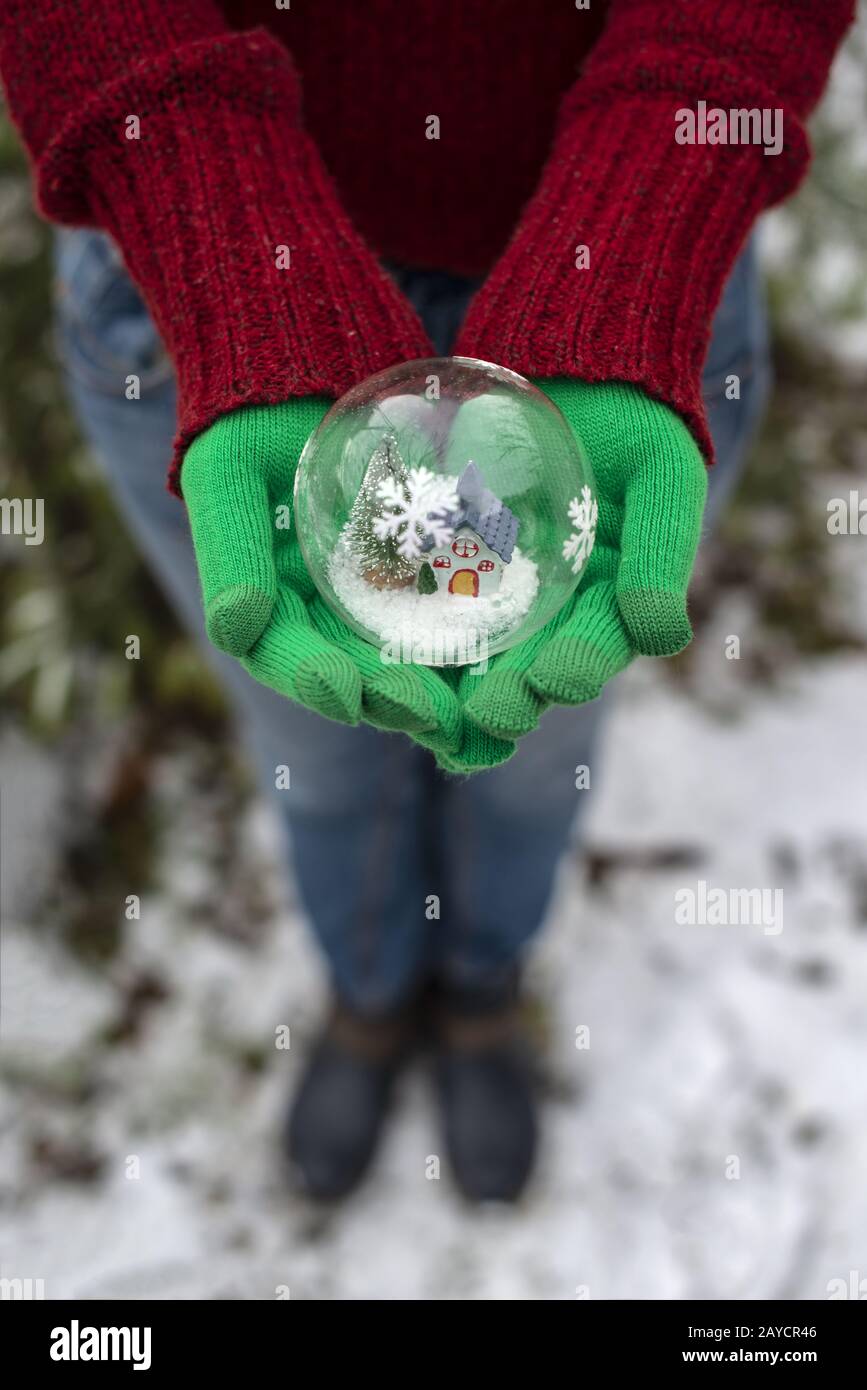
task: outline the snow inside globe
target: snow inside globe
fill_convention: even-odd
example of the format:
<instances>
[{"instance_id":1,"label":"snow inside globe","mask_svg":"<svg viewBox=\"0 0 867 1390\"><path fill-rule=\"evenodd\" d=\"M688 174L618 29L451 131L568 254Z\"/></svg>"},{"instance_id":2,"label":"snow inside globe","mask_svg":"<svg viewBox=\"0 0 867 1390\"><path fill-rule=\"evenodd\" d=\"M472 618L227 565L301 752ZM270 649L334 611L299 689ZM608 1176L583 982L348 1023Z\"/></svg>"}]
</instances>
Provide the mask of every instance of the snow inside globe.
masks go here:
<instances>
[{"instance_id":1,"label":"snow inside globe","mask_svg":"<svg viewBox=\"0 0 867 1390\"><path fill-rule=\"evenodd\" d=\"M295 525L307 567L322 597L354 631L382 650L383 659L439 666L473 664L524 640L550 620L575 590L592 549L598 512L588 457L553 402L525 378L500 366L461 357L408 362L374 375L352 389L332 406L304 447L295 482Z\"/></svg>"}]
</instances>

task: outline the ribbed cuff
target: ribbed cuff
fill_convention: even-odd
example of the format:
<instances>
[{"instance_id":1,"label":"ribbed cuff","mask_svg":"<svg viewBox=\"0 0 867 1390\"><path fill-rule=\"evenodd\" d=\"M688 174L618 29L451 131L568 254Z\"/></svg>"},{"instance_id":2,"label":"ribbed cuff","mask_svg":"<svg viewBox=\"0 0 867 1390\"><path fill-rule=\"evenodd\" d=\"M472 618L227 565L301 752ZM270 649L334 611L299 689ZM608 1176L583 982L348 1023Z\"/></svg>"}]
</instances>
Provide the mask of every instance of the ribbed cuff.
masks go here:
<instances>
[{"instance_id":1,"label":"ribbed cuff","mask_svg":"<svg viewBox=\"0 0 867 1390\"><path fill-rule=\"evenodd\" d=\"M455 352L498 362L533 378L572 377L590 382L617 381L633 384L676 410L686 421L709 462L713 449L701 396L701 370L708 346L713 314L733 262L760 210L795 186L808 161L806 138L795 117L784 122L787 141L781 154L771 157L755 146L681 145L675 142L676 110L690 104L678 93L660 92L637 96L579 86L580 98L570 103L541 183L508 248L472 304ZM583 269L581 248L586 246L590 264Z\"/></svg>"},{"instance_id":2,"label":"ribbed cuff","mask_svg":"<svg viewBox=\"0 0 867 1390\"><path fill-rule=\"evenodd\" d=\"M60 222L95 222L113 235L150 307L178 372L179 426L169 483L176 491L182 455L193 437L219 416L242 405L274 403L313 394L337 396L366 376L402 360L430 355L430 345L416 315L351 226L316 149L299 124L298 78L286 50L261 31L189 44L168 58L145 64L97 95L55 138L40 160L39 196L46 215ZM129 115L139 117L140 139L126 139Z\"/></svg>"}]
</instances>

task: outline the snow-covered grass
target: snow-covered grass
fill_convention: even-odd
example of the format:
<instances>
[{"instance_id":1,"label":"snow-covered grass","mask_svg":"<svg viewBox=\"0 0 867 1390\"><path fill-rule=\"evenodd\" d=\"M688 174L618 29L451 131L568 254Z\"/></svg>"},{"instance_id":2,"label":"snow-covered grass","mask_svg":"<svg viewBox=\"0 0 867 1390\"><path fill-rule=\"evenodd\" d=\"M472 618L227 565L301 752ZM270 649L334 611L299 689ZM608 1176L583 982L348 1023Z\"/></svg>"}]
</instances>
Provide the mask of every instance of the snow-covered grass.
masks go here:
<instances>
[{"instance_id":1,"label":"snow-covered grass","mask_svg":"<svg viewBox=\"0 0 867 1390\"><path fill-rule=\"evenodd\" d=\"M384 1150L360 1196L341 1210L322 1213L286 1190L277 1156L279 1119L315 1025L321 994L318 966L296 910L281 899L273 825L258 804L249 813L248 854L269 879L275 906L257 946L193 927L176 906L194 896L182 834L168 836L164 892L143 902L141 921L127 923L121 963L104 974L87 972L27 923L7 924L4 937L3 1274L45 1279L47 1297L212 1298L269 1299L285 1284L294 1298L825 1297L827 1281L867 1269L867 1131L867 1008L867 749L860 731L865 669L862 658L838 657L799 672L783 690L756 697L737 723L719 722L646 663L627 678L606 734L605 767L587 826L587 859L570 854L530 982L545 1008L545 1145L534 1186L518 1210L467 1211L444 1170L439 1181L426 1178L428 1158L442 1149L424 1069L407 1078ZM784 890L784 929L676 925L674 893L701 880L723 888L765 885ZM163 987L130 1036L117 1033L117 1009L131 979L157 975ZM290 1050L274 1047L275 1029L291 1028ZM725 658L711 634L708 667ZM576 1047L576 1028L589 1028L589 1047Z\"/></svg>"}]
</instances>

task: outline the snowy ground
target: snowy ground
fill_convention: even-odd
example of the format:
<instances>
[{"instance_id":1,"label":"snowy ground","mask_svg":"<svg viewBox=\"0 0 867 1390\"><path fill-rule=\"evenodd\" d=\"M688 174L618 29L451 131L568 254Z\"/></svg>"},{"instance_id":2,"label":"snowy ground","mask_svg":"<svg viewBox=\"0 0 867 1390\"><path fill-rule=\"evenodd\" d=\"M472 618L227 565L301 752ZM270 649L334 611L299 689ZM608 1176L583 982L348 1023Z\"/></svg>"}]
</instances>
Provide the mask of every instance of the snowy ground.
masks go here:
<instances>
[{"instance_id":1,"label":"snowy ground","mask_svg":"<svg viewBox=\"0 0 867 1390\"><path fill-rule=\"evenodd\" d=\"M304 1055L322 995L318 969L292 901L274 911L258 946L217 936L188 920L197 895L196 828L181 810L166 836L165 892L144 901L117 963L104 976L90 971L8 911L27 899L43 857L26 854L54 800L49 773L22 744L7 750L4 790L6 916L3 940L4 1090L1 1140L3 1275L44 1279L47 1298L272 1298L287 1285L293 1298L823 1298L830 1280L867 1276L867 1066L867 748L861 735L865 666L861 657L835 657L802 672L782 692L751 698L737 720L722 723L693 698L675 693L648 662L631 673L607 732L605 770L588 825L589 859L571 855L532 978L546 1037L546 1138L535 1186L517 1211L468 1212L448 1181L426 1178L427 1159L441 1147L426 1076L408 1077L385 1149L357 1201L325 1213L286 1193L275 1156L275 1126ZM714 887L779 887L784 893L783 929L675 925L674 893L703 879ZM249 857L277 885L270 818L256 807L248 825ZM129 1024L134 982L155 978L161 985ZM712 684L721 648L717 630L703 638L702 661ZM15 768L30 790L30 824L16 817ZM291 1026L291 1050L274 1048L275 1028ZM589 1026L590 1048L575 1048L576 1027Z\"/></svg>"}]
</instances>

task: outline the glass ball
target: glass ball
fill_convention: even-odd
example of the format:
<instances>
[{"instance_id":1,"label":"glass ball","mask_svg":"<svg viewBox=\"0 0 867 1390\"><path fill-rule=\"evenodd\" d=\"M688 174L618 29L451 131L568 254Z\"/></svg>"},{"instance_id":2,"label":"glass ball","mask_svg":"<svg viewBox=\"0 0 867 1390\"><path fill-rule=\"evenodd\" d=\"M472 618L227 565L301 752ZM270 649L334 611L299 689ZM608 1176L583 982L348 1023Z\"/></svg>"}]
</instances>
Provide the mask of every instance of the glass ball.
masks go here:
<instances>
[{"instance_id":1,"label":"glass ball","mask_svg":"<svg viewBox=\"0 0 867 1390\"><path fill-rule=\"evenodd\" d=\"M459 357L406 362L370 377L336 401L303 448L295 482L295 525L307 568L325 602L358 634L381 649L383 660L440 666L475 664L524 640L553 618L576 589L592 549L597 515L593 477L587 457L556 405L527 379L495 364Z\"/></svg>"}]
</instances>

